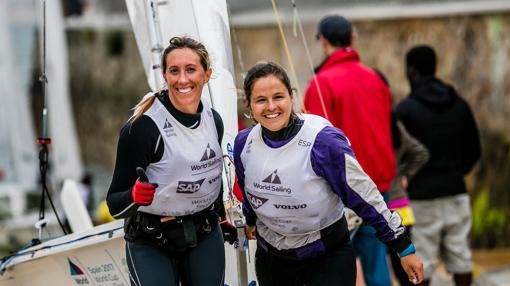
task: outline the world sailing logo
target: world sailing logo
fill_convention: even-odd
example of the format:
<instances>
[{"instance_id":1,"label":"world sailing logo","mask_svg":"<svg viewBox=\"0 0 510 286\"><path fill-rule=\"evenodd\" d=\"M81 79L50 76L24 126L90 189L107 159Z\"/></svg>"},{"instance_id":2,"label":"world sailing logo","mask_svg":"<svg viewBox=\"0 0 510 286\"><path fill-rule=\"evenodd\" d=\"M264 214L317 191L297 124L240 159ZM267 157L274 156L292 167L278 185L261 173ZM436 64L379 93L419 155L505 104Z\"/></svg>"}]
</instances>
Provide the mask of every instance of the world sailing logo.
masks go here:
<instances>
[{"instance_id":1,"label":"world sailing logo","mask_svg":"<svg viewBox=\"0 0 510 286\"><path fill-rule=\"evenodd\" d=\"M217 157L215 151L210 147L210 143L209 142L200 160L200 163L191 165L191 171L195 172L214 167L218 164L221 163L222 159L221 157Z\"/></svg>"},{"instance_id":2,"label":"world sailing logo","mask_svg":"<svg viewBox=\"0 0 510 286\"><path fill-rule=\"evenodd\" d=\"M267 177L263 180L262 181L262 182L276 184L281 184L281 181L278 175L277 174L277 169L276 169Z\"/></svg>"},{"instance_id":3,"label":"world sailing logo","mask_svg":"<svg viewBox=\"0 0 510 286\"><path fill-rule=\"evenodd\" d=\"M253 182L253 187L257 189L265 191L269 191L277 193L284 193L291 194L292 192L291 188L283 186L280 178L277 173L277 169L275 169L275 170L259 183L257 182Z\"/></svg>"},{"instance_id":4,"label":"world sailing logo","mask_svg":"<svg viewBox=\"0 0 510 286\"><path fill-rule=\"evenodd\" d=\"M210 144L208 144L204 153L201 159L200 158L200 162L202 162L213 158L217 156L216 155L214 151L210 148Z\"/></svg>"},{"instance_id":5,"label":"world sailing logo","mask_svg":"<svg viewBox=\"0 0 510 286\"><path fill-rule=\"evenodd\" d=\"M165 133L166 137L175 136L177 135L175 133L173 127L169 121L167 120L169 119L165 119L165 124L164 122L163 130Z\"/></svg>"},{"instance_id":6,"label":"world sailing logo","mask_svg":"<svg viewBox=\"0 0 510 286\"><path fill-rule=\"evenodd\" d=\"M247 154L251 152L251 146L253 145L251 145L253 141L253 139L251 139L247 145L246 151L246 155Z\"/></svg>"},{"instance_id":7,"label":"world sailing logo","mask_svg":"<svg viewBox=\"0 0 510 286\"><path fill-rule=\"evenodd\" d=\"M91 284L85 274L82 269L75 264L68 258L68 263L70 271L70 273L76 284L81 285L89 285Z\"/></svg>"}]
</instances>

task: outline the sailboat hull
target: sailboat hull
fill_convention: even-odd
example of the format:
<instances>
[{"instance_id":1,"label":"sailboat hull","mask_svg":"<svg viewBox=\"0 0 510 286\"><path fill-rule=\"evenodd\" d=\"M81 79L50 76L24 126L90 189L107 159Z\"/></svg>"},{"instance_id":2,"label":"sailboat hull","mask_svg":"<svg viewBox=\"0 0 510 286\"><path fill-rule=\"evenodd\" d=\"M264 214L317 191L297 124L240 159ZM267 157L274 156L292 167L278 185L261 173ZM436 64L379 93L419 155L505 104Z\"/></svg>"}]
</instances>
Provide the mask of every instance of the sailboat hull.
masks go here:
<instances>
[{"instance_id":1,"label":"sailboat hull","mask_svg":"<svg viewBox=\"0 0 510 286\"><path fill-rule=\"evenodd\" d=\"M58 238L19 252L14 256L5 259L2 263L2 269L3 273L0 277L0 286L46 285L50 286L59 285L77 285L126 286L130 285L125 256L125 245L123 227L123 221L115 221L78 234L73 234Z\"/></svg>"}]
</instances>

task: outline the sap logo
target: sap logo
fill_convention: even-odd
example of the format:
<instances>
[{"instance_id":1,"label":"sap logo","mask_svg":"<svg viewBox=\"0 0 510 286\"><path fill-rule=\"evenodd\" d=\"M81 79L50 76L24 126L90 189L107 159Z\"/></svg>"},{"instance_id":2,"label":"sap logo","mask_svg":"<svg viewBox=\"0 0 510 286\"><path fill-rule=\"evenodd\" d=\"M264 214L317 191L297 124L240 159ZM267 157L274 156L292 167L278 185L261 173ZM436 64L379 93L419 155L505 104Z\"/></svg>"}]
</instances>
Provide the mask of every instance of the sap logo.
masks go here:
<instances>
[{"instance_id":1,"label":"sap logo","mask_svg":"<svg viewBox=\"0 0 510 286\"><path fill-rule=\"evenodd\" d=\"M305 209L307 206L307 204L295 205L287 205L277 204L273 204L276 209L280 209L291 210Z\"/></svg>"},{"instance_id":2,"label":"sap logo","mask_svg":"<svg viewBox=\"0 0 510 286\"><path fill-rule=\"evenodd\" d=\"M303 140L299 140L298 142L298 146L305 147L309 147L313 144L311 142Z\"/></svg>"},{"instance_id":3,"label":"sap logo","mask_svg":"<svg viewBox=\"0 0 510 286\"><path fill-rule=\"evenodd\" d=\"M252 195L248 193L248 198L253 208L257 209L262 206L262 205L268 201L269 200L261 197L260 197Z\"/></svg>"},{"instance_id":4,"label":"sap logo","mask_svg":"<svg viewBox=\"0 0 510 286\"><path fill-rule=\"evenodd\" d=\"M177 189L177 193L194 193L200 190L201 186L205 179L205 178L200 180L192 182L188 181L179 181L178 184Z\"/></svg>"}]
</instances>

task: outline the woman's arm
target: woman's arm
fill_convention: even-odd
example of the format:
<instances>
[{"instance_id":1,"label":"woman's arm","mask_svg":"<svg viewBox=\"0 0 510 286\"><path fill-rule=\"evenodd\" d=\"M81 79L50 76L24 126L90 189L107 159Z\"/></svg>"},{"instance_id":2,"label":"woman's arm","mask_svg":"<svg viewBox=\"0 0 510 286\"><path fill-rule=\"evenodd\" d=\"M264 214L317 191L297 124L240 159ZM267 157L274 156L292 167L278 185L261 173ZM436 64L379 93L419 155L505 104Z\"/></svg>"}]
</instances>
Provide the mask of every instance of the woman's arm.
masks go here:
<instances>
[{"instance_id":1,"label":"woman's arm","mask_svg":"<svg viewBox=\"0 0 510 286\"><path fill-rule=\"evenodd\" d=\"M401 219L399 215L390 211L387 207L383 199L376 186L364 171L357 161L346 137L339 129L332 127L325 127L317 136L312 151L312 166L316 174L327 180L335 194L339 195L343 203L354 211L376 230L378 238L399 253L408 248L411 243L407 237L403 236L404 228L401 223Z\"/></svg>"},{"instance_id":2,"label":"woman's arm","mask_svg":"<svg viewBox=\"0 0 510 286\"><path fill-rule=\"evenodd\" d=\"M397 120L397 126L401 141L401 147L397 150L398 158L398 176L401 177L405 176L408 179L412 178L424 164L428 161L429 157L429 153L425 146L409 134L401 122Z\"/></svg>"},{"instance_id":3,"label":"woman's arm","mask_svg":"<svg viewBox=\"0 0 510 286\"><path fill-rule=\"evenodd\" d=\"M138 177L136 170L138 166L145 170L150 163L159 161L162 156L164 145L162 141L157 145L158 140L162 140L158 129L155 123L147 116L142 116L132 124L126 123L121 130L119 138L115 168L109 190L107 196L107 202L110 212L114 218L123 218L128 217L135 213L139 206L134 203L131 192L134 185Z\"/></svg>"},{"instance_id":4,"label":"woman's arm","mask_svg":"<svg viewBox=\"0 0 510 286\"><path fill-rule=\"evenodd\" d=\"M242 130L236 137L234 145L234 161L238 183L243 195L243 213L246 219L246 224L250 226L254 226L256 222L256 217L255 213L252 208L246 195L244 188L245 184L244 182L245 178L244 173L244 167L241 160L241 154L243 150L246 143L246 140L252 128L247 128L249 129Z\"/></svg>"}]
</instances>

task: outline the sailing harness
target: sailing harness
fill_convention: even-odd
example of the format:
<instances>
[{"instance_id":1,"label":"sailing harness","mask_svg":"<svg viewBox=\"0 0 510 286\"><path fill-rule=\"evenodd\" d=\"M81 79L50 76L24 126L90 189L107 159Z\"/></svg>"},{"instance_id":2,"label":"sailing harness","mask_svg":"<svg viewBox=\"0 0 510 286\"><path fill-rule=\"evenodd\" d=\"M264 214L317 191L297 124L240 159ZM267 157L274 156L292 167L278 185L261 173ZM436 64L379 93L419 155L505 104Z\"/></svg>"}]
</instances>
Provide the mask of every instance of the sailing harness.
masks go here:
<instances>
[{"instance_id":1,"label":"sailing harness","mask_svg":"<svg viewBox=\"0 0 510 286\"><path fill-rule=\"evenodd\" d=\"M281 259L295 261L303 261L322 257L327 253L350 243L351 241L346 219L343 215L338 221L320 231L320 239L297 248L293 249L278 250L267 242L257 233L257 246L266 252Z\"/></svg>"},{"instance_id":2,"label":"sailing harness","mask_svg":"<svg viewBox=\"0 0 510 286\"><path fill-rule=\"evenodd\" d=\"M217 201L209 207L197 213L191 215L174 217L155 215L138 211L136 214L126 219L125 226L125 239L132 242L137 241L145 241L166 252L172 255L181 254L186 252L197 245L202 239L218 227L219 217L217 210L220 207L216 205L223 202Z\"/></svg>"}]
</instances>

